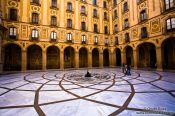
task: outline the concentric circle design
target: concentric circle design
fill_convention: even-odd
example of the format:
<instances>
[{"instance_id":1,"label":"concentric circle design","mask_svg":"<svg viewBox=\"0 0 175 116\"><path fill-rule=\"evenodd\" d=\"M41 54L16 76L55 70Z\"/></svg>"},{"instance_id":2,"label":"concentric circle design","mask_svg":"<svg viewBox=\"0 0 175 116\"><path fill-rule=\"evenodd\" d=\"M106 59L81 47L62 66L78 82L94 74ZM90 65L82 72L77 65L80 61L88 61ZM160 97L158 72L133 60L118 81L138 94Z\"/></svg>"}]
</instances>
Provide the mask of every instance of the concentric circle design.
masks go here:
<instances>
[{"instance_id":1,"label":"concentric circle design","mask_svg":"<svg viewBox=\"0 0 175 116\"><path fill-rule=\"evenodd\" d=\"M24 116L33 116L37 115L44 116L53 116L57 115L62 116L91 116L104 116L108 115L113 116L119 115L124 116L132 115L135 116L139 115L148 114L154 115L158 114L163 115L174 115L175 109L175 73L165 72L144 71L134 70L131 76L127 76L122 73L120 69L112 68L108 68L104 69L92 69L88 71L93 75L90 79L83 78L86 73L86 70L76 70L58 71L36 72L18 73L14 74L2 75L0 77L0 116L9 116L13 115Z\"/></svg>"}]
</instances>

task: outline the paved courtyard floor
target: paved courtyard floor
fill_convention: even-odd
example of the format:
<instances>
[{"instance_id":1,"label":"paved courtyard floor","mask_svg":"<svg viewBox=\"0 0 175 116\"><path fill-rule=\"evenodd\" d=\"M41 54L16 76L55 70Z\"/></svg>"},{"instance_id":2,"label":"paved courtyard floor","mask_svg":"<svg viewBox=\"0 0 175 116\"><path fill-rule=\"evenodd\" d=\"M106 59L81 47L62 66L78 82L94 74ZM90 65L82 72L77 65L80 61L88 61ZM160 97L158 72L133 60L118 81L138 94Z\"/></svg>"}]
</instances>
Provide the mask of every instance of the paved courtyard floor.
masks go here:
<instances>
[{"instance_id":1,"label":"paved courtyard floor","mask_svg":"<svg viewBox=\"0 0 175 116\"><path fill-rule=\"evenodd\" d=\"M122 116L146 116L150 115L153 116L174 115L175 111L175 73L150 71L133 70L131 76L125 76L121 71L121 69L115 68L107 68L105 69L90 69L89 71L93 77L89 78L85 78L86 70L53 71L39 72L33 72L19 73L4 75L0 75L0 116L39 116L37 115L45 116L43 115L50 116L105 116L109 115L113 116L117 115Z\"/></svg>"}]
</instances>

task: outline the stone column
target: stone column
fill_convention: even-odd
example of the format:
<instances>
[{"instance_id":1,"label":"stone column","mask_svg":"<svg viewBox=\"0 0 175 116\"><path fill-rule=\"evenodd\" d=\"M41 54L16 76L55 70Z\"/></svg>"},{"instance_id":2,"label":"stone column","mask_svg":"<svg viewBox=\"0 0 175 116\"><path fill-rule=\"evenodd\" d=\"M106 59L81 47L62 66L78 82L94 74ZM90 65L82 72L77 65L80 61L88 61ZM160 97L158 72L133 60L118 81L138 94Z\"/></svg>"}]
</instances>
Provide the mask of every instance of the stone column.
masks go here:
<instances>
[{"instance_id":1,"label":"stone column","mask_svg":"<svg viewBox=\"0 0 175 116\"><path fill-rule=\"evenodd\" d=\"M46 51L44 49L42 52L42 70L46 70L46 61L47 63Z\"/></svg>"},{"instance_id":2,"label":"stone column","mask_svg":"<svg viewBox=\"0 0 175 116\"><path fill-rule=\"evenodd\" d=\"M99 65L102 69L103 67L103 52L100 52L99 55Z\"/></svg>"},{"instance_id":3,"label":"stone column","mask_svg":"<svg viewBox=\"0 0 175 116\"><path fill-rule=\"evenodd\" d=\"M26 71L27 69L27 54L26 50L22 50L22 71Z\"/></svg>"},{"instance_id":4,"label":"stone column","mask_svg":"<svg viewBox=\"0 0 175 116\"><path fill-rule=\"evenodd\" d=\"M157 64L157 70L159 71L163 71L162 64L162 56L161 47L157 47L156 50L156 54L157 62L156 66Z\"/></svg>"},{"instance_id":5,"label":"stone column","mask_svg":"<svg viewBox=\"0 0 175 116\"><path fill-rule=\"evenodd\" d=\"M75 68L79 68L79 52L77 50L75 53Z\"/></svg>"},{"instance_id":6,"label":"stone column","mask_svg":"<svg viewBox=\"0 0 175 116\"><path fill-rule=\"evenodd\" d=\"M2 45L2 37L0 35L0 74L3 70L3 66L2 59L2 47L1 49Z\"/></svg>"},{"instance_id":7,"label":"stone column","mask_svg":"<svg viewBox=\"0 0 175 116\"><path fill-rule=\"evenodd\" d=\"M121 63L124 64L122 63L126 64L126 53L122 51L121 54Z\"/></svg>"},{"instance_id":8,"label":"stone column","mask_svg":"<svg viewBox=\"0 0 175 116\"><path fill-rule=\"evenodd\" d=\"M62 69L63 71L64 67L64 51L62 49L60 52L60 69Z\"/></svg>"},{"instance_id":9,"label":"stone column","mask_svg":"<svg viewBox=\"0 0 175 116\"><path fill-rule=\"evenodd\" d=\"M92 68L92 52L89 52L88 55L88 68Z\"/></svg>"},{"instance_id":10,"label":"stone column","mask_svg":"<svg viewBox=\"0 0 175 116\"><path fill-rule=\"evenodd\" d=\"M134 62L134 69L137 69L138 67L138 54L137 50L133 50L133 54Z\"/></svg>"}]
</instances>

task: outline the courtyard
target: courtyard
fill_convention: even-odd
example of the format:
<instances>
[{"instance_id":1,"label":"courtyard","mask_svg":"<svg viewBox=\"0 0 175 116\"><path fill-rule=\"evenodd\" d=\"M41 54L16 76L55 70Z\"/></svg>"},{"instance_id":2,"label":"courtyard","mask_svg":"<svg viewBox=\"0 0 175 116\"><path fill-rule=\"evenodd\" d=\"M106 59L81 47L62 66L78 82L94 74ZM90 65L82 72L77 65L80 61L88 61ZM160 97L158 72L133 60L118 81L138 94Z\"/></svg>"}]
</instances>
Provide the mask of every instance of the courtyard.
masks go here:
<instances>
[{"instance_id":1,"label":"courtyard","mask_svg":"<svg viewBox=\"0 0 175 116\"><path fill-rule=\"evenodd\" d=\"M124 75L120 68L106 68L102 69L88 69L92 76L91 78L85 79L84 75L86 74L87 70L84 69L80 70L70 70L58 71L50 70L43 72L36 72L30 71L23 73L17 73L2 75L0 77L0 115L3 116L35 116L39 115L56 116L105 116L109 115L113 116L117 115L122 116L150 115L153 116L174 115L175 111L175 73L169 72L146 71L140 70L132 70L131 76Z\"/></svg>"}]
</instances>

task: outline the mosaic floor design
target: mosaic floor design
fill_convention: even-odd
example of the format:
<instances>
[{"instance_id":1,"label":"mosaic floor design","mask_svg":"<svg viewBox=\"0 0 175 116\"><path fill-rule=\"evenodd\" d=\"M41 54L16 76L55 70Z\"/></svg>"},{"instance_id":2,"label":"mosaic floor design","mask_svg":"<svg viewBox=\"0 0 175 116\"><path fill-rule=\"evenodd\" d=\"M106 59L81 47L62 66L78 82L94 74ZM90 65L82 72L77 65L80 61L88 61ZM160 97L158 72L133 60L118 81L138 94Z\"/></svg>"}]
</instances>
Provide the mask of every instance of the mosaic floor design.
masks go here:
<instances>
[{"instance_id":1,"label":"mosaic floor design","mask_svg":"<svg viewBox=\"0 0 175 116\"><path fill-rule=\"evenodd\" d=\"M90 80L82 80L84 74L86 74L86 70L77 70L57 71L35 72L18 73L5 75L0 75L0 116L44 116L108 116L106 115L113 116L146 116L150 115L154 116L175 115L175 73L150 71L133 70L131 76L127 76L122 73L121 69L115 68L107 68L103 69L90 69L89 72L97 77Z\"/></svg>"}]
</instances>

